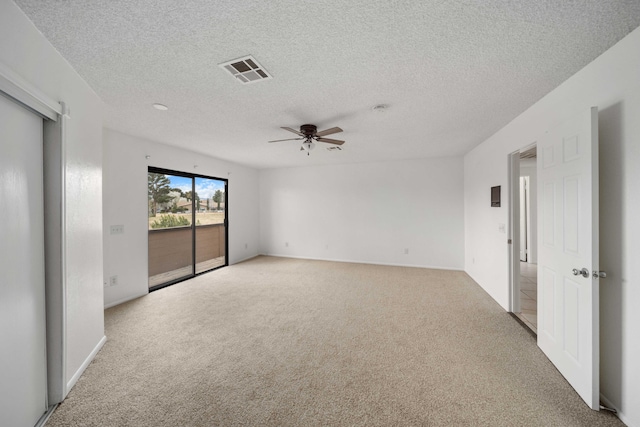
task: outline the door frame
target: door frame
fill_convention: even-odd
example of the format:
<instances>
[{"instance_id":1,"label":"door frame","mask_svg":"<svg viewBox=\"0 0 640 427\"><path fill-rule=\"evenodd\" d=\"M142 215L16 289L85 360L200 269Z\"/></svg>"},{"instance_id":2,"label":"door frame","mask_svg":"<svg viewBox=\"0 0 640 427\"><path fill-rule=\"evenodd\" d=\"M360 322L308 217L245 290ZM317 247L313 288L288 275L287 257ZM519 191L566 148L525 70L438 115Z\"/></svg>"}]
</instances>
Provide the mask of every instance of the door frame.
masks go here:
<instances>
[{"instance_id":1,"label":"door frame","mask_svg":"<svg viewBox=\"0 0 640 427\"><path fill-rule=\"evenodd\" d=\"M179 171L151 166L147 167L147 174L152 173L157 173L178 176L192 179L192 191L195 195L195 179L200 178L220 181L224 182L225 194L224 204L225 206L224 210L225 214L224 222L225 232L225 262L224 264L202 272L196 273L196 210L195 199L192 200L192 252L191 256L192 260L193 273L189 275L172 280L149 288L149 292L152 292L210 272L229 265L229 239L228 204L228 179L193 173ZM147 265L150 260L147 253Z\"/></svg>"},{"instance_id":2,"label":"door frame","mask_svg":"<svg viewBox=\"0 0 640 427\"><path fill-rule=\"evenodd\" d=\"M509 154L507 159L508 163L508 239L509 248L508 250L509 276L509 311L513 313L521 312L520 296L520 190L520 153L526 151L538 145L536 140Z\"/></svg>"},{"instance_id":3,"label":"door frame","mask_svg":"<svg viewBox=\"0 0 640 427\"><path fill-rule=\"evenodd\" d=\"M508 239L509 251L508 249L509 271L509 312L516 313L521 311L520 300L520 283L519 250L520 241L519 224L520 219L519 192L519 163L520 149L508 155Z\"/></svg>"}]
</instances>

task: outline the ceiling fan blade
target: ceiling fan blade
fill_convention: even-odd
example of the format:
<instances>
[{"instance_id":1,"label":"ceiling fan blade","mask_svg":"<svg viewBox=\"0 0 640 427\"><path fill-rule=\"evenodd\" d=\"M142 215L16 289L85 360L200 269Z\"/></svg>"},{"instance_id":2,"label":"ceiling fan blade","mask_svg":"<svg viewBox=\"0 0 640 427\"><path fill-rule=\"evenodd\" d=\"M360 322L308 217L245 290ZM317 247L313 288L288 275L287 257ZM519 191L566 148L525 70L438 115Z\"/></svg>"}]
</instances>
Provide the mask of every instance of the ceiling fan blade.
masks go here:
<instances>
[{"instance_id":1,"label":"ceiling fan blade","mask_svg":"<svg viewBox=\"0 0 640 427\"><path fill-rule=\"evenodd\" d=\"M281 128L296 134L304 137L304 134L298 131L288 127L281 127Z\"/></svg>"},{"instance_id":2,"label":"ceiling fan blade","mask_svg":"<svg viewBox=\"0 0 640 427\"><path fill-rule=\"evenodd\" d=\"M344 144L345 141L333 139L325 138L318 138L315 140L322 142L338 145L340 145Z\"/></svg>"},{"instance_id":3,"label":"ceiling fan blade","mask_svg":"<svg viewBox=\"0 0 640 427\"><path fill-rule=\"evenodd\" d=\"M336 133L343 132L343 131L341 128L337 127L332 127L334 128L327 129L316 133L316 136L320 137Z\"/></svg>"},{"instance_id":4,"label":"ceiling fan blade","mask_svg":"<svg viewBox=\"0 0 640 427\"><path fill-rule=\"evenodd\" d=\"M291 138L289 139L284 139L268 141L269 143L278 142L286 141L297 140L301 140L305 138Z\"/></svg>"}]
</instances>

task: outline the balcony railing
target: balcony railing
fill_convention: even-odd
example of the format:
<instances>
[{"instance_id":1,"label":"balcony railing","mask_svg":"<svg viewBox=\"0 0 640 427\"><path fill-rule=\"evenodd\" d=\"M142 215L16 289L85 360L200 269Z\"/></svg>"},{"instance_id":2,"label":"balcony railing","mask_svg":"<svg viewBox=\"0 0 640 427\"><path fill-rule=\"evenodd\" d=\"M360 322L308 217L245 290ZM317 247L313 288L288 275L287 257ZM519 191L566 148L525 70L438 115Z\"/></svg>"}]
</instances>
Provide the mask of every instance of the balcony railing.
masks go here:
<instances>
[{"instance_id":1,"label":"balcony railing","mask_svg":"<svg viewBox=\"0 0 640 427\"><path fill-rule=\"evenodd\" d=\"M155 286L193 274L192 255L192 230L190 226L159 229L150 229L148 233L149 261L149 287ZM196 274L225 264L225 224L196 225Z\"/></svg>"}]
</instances>

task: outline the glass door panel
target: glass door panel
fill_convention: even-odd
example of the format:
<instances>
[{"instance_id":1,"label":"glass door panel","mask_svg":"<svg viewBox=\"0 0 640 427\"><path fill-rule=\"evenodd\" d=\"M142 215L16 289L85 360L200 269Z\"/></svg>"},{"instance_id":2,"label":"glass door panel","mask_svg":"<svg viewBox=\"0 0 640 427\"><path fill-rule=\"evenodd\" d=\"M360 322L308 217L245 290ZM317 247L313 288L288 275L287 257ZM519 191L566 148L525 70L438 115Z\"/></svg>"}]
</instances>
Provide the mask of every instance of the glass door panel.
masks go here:
<instances>
[{"instance_id":1,"label":"glass door panel","mask_svg":"<svg viewBox=\"0 0 640 427\"><path fill-rule=\"evenodd\" d=\"M150 288L171 283L194 275L193 258L194 249L193 230L193 220L194 214L190 197L193 191L193 178L189 177L157 172L150 170L148 174L148 213L149 281Z\"/></svg>"},{"instance_id":2,"label":"glass door panel","mask_svg":"<svg viewBox=\"0 0 640 427\"><path fill-rule=\"evenodd\" d=\"M195 227L196 245L196 274L226 265L226 181L201 177L195 177L196 199L196 223Z\"/></svg>"}]
</instances>

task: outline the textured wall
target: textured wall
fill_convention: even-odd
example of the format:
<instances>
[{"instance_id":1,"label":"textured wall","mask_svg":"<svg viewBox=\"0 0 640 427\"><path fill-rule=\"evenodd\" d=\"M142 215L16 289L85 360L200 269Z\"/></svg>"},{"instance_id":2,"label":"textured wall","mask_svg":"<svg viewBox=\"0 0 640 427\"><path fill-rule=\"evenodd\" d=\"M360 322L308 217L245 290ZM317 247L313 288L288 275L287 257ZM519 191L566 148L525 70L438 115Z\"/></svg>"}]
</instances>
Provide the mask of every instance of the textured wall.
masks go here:
<instances>
[{"instance_id":1,"label":"textured wall","mask_svg":"<svg viewBox=\"0 0 640 427\"><path fill-rule=\"evenodd\" d=\"M119 284L104 289L105 306L111 306L148 293L148 239L147 172L149 166L200 174L217 178L228 178L229 263L233 264L256 255L258 251L259 222L258 215L258 172L254 169L166 145L104 129L104 169L103 173L104 187L104 278L117 275ZM110 235L110 225L124 225L124 234Z\"/></svg>"},{"instance_id":2,"label":"textured wall","mask_svg":"<svg viewBox=\"0 0 640 427\"><path fill-rule=\"evenodd\" d=\"M374 163L260 170L260 210L261 252L266 254L346 261L454 269L461 269L463 265L463 199L462 158L439 158L434 159L395 161Z\"/></svg>"}]
</instances>

